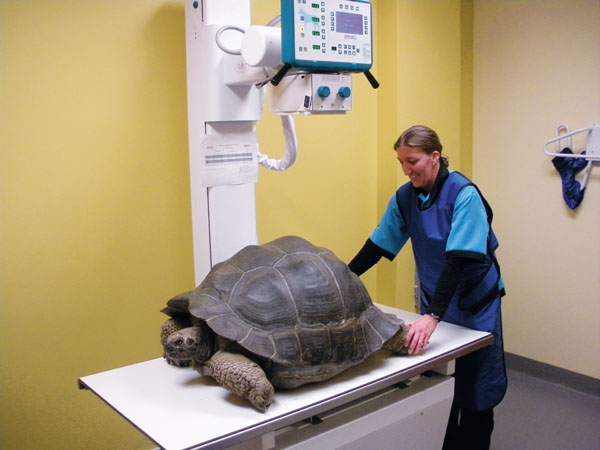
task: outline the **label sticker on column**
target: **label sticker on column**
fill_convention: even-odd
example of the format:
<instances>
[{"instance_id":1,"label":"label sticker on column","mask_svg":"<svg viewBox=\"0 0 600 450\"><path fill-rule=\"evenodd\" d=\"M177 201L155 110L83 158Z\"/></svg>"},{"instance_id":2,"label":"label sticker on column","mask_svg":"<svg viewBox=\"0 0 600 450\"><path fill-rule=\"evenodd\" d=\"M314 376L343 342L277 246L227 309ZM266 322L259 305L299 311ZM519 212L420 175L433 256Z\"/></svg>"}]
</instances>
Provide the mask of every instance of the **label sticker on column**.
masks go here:
<instances>
[{"instance_id":1,"label":"label sticker on column","mask_svg":"<svg viewBox=\"0 0 600 450\"><path fill-rule=\"evenodd\" d=\"M203 186L231 185L257 182L258 176L258 166L257 159L258 147L256 142L246 141L237 136L235 141L228 140L225 136L206 135L201 139L199 157L196 162L200 164L201 181Z\"/></svg>"}]
</instances>

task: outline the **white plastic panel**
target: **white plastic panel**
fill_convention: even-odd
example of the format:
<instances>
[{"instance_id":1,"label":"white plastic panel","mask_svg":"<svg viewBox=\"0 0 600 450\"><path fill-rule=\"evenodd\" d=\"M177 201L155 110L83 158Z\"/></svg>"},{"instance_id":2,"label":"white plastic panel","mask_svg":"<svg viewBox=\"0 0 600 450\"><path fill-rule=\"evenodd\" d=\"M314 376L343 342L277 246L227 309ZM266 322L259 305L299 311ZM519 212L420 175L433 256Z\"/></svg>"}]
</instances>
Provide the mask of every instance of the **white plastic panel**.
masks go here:
<instances>
[{"instance_id":1,"label":"white plastic panel","mask_svg":"<svg viewBox=\"0 0 600 450\"><path fill-rule=\"evenodd\" d=\"M240 185L224 186L217 186L209 189L209 213L212 266L227 259L247 245L257 245L257 240L254 183Z\"/></svg>"},{"instance_id":2,"label":"white plastic panel","mask_svg":"<svg viewBox=\"0 0 600 450\"><path fill-rule=\"evenodd\" d=\"M454 378L437 375L430 377L417 377L406 387L389 389L346 408L318 416L324 421L318 424L308 424L302 427L296 428L275 436L275 448L283 450L335 450L392 449L396 448L426 450L440 450L442 446L454 392Z\"/></svg>"},{"instance_id":3,"label":"white plastic panel","mask_svg":"<svg viewBox=\"0 0 600 450\"><path fill-rule=\"evenodd\" d=\"M218 24L225 24L245 27L250 25L250 1L228 0L197 0L196 4L203 6L203 16L205 24L209 25ZM186 0L193 8L194 0Z\"/></svg>"},{"instance_id":4,"label":"white plastic panel","mask_svg":"<svg viewBox=\"0 0 600 450\"><path fill-rule=\"evenodd\" d=\"M278 86L272 86L271 111L277 114L300 114L323 113L344 113L352 109L352 77L348 74L314 74L303 73L285 76Z\"/></svg>"}]
</instances>

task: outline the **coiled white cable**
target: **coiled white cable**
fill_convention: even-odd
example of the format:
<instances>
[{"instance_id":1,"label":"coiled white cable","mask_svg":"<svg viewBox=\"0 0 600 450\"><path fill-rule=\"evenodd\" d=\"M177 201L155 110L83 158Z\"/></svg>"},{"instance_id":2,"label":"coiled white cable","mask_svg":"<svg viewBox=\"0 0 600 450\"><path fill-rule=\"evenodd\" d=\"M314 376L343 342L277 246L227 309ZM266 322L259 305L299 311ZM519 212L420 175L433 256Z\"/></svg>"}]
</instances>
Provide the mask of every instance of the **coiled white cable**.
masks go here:
<instances>
[{"instance_id":1,"label":"coiled white cable","mask_svg":"<svg viewBox=\"0 0 600 450\"><path fill-rule=\"evenodd\" d=\"M284 171L293 165L296 159L297 153L297 140L293 118L289 115L280 115L285 142L285 152L282 158L278 160L270 158L268 156L258 152L258 163L269 170Z\"/></svg>"}]
</instances>

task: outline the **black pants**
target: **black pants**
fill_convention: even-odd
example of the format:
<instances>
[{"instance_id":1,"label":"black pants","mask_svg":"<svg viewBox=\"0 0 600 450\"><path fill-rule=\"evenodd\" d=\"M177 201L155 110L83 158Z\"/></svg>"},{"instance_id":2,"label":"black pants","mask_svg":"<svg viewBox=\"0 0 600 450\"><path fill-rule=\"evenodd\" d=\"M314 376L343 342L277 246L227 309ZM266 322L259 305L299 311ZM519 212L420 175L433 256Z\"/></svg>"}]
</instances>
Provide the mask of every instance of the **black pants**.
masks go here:
<instances>
[{"instance_id":1,"label":"black pants","mask_svg":"<svg viewBox=\"0 0 600 450\"><path fill-rule=\"evenodd\" d=\"M459 408L453 404L450 415L443 446L443 450L488 450L490 446L491 436L494 427L493 412L492 408L481 411L475 411Z\"/></svg>"}]
</instances>

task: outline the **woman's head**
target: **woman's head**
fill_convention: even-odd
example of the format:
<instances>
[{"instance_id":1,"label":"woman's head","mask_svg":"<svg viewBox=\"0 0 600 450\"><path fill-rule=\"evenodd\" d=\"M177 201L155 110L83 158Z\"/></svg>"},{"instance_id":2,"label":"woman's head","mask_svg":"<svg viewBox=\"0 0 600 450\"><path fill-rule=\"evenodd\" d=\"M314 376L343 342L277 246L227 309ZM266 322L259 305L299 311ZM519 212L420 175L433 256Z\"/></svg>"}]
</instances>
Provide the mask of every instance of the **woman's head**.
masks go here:
<instances>
[{"instance_id":1,"label":"woman's head","mask_svg":"<svg viewBox=\"0 0 600 450\"><path fill-rule=\"evenodd\" d=\"M442 155L442 145L437 134L431 129L425 126L416 125L403 132L394 145L398 159L402 166L403 172L408 176L415 187L424 189L430 191L438 174L440 165L448 168L448 161L446 157Z\"/></svg>"}]
</instances>

